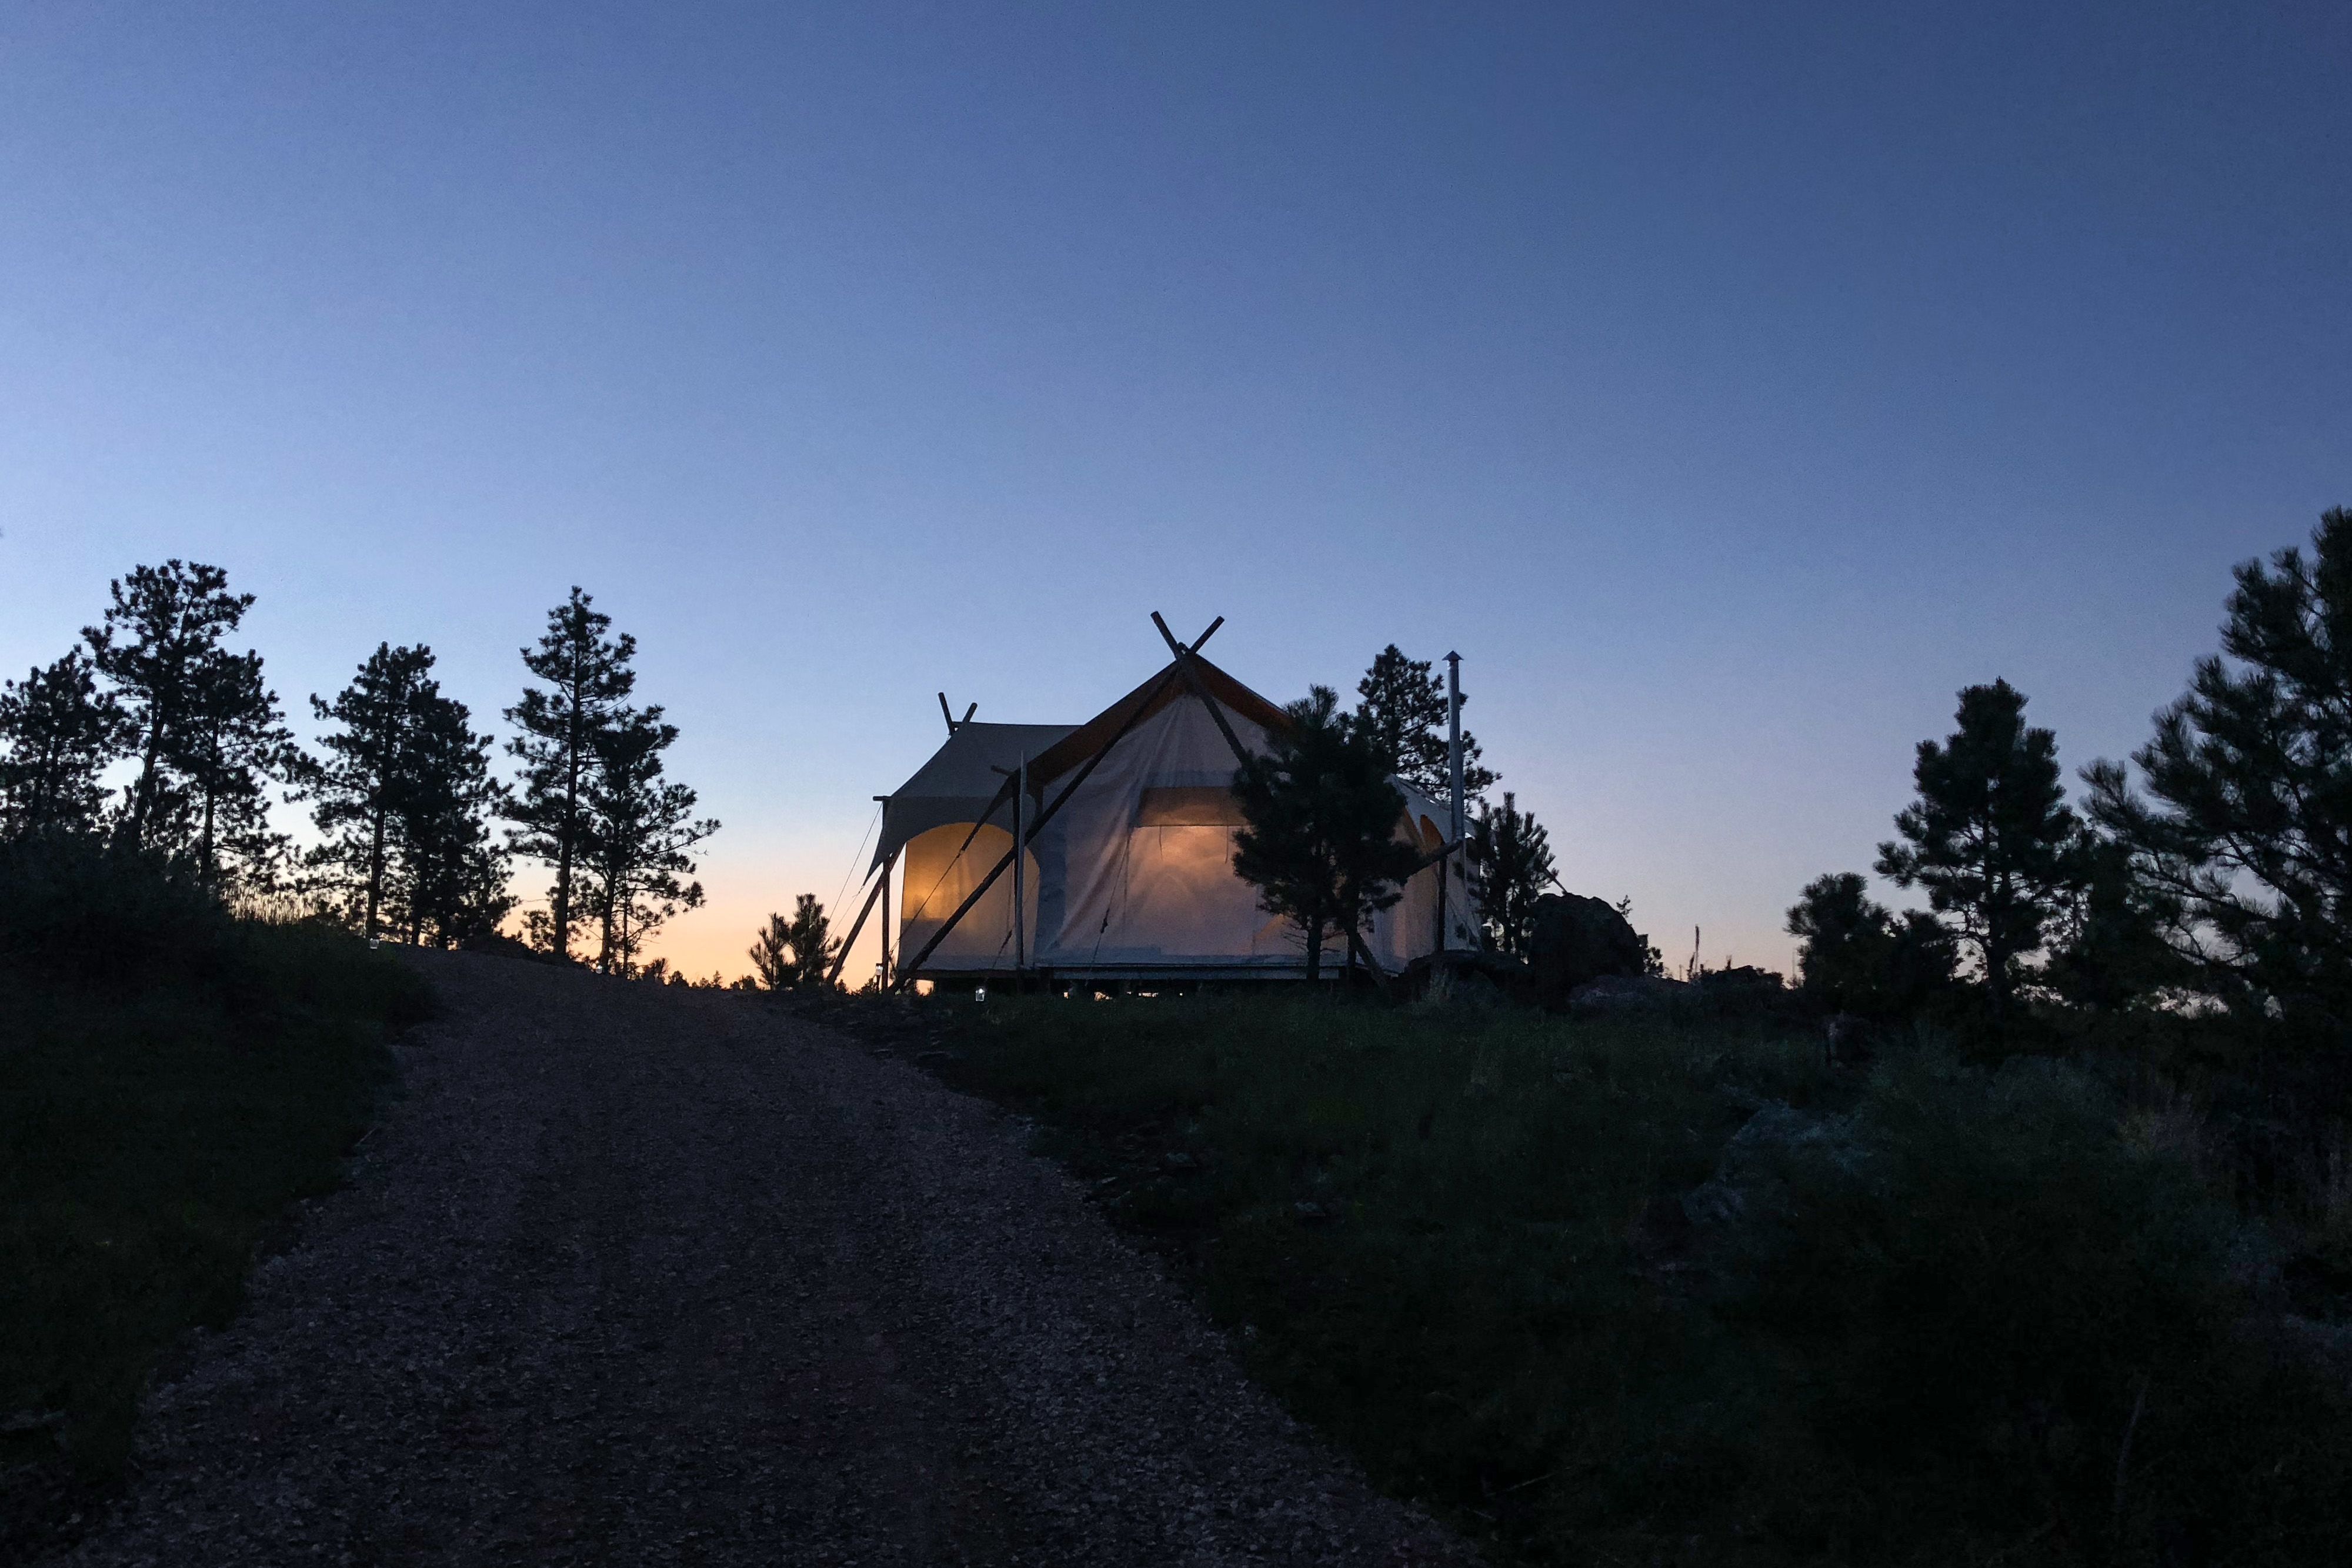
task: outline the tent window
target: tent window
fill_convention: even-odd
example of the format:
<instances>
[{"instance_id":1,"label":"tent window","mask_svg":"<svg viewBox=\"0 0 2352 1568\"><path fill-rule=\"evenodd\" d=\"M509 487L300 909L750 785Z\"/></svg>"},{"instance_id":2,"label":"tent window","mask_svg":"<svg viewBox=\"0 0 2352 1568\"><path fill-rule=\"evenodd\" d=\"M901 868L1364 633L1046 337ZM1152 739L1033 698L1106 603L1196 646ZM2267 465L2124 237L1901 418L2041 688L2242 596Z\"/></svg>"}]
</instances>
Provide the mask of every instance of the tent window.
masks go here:
<instances>
[{"instance_id":1,"label":"tent window","mask_svg":"<svg viewBox=\"0 0 2352 1568\"><path fill-rule=\"evenodd\" d=\"M1238 801L1229 788L1220 785L1146 787L1142 792L1137 823L1138 826L1237 826L1244 825Z\"/></svg>"}]
</instances>

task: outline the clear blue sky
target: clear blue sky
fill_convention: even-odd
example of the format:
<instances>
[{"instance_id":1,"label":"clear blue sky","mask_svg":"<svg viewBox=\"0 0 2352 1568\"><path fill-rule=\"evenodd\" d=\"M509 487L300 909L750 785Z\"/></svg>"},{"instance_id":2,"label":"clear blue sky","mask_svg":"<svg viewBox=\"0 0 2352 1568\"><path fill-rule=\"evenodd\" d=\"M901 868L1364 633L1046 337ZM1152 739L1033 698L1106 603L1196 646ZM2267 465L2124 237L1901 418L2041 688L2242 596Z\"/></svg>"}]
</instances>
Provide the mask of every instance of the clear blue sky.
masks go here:
<instances>
[{"instance_id":1,"label":"clear blue sky","mask_svg":"<svg viewBox=\"0 0 2352 1568\"><path fill-rule=\"evenodd\" d=\"M1906 792L1912 743L1947 727L1957 687L2006 675L2075 765L2128 750L2213 638L2231 563L2295 540L2352 491L2352 7L2330 5L1698 6L440 6L0 7L0 669L55 657L130 564L173 554L219 563L261 599L247 626L289 708L337 687L376 640L428 641L483 718L513 699L520 646L575 581L642 641L642 690L683 725L675 769L727 824L704 861L714 905L675 928L672 952L734 973L756 919L804 889L833 897L871 806L937 743L936 688L1007 721L1082 719L1160 662L1150 609L1188 629L1226 615L1213 654L1272 697L1351 680L1381 644L1465 656L1473 723L1510 786L1550 825L1570 887L1633 901L1662 948L1785 965L1780 911L1811 874L1865 866Z\"/></svg>"}]
</instances>

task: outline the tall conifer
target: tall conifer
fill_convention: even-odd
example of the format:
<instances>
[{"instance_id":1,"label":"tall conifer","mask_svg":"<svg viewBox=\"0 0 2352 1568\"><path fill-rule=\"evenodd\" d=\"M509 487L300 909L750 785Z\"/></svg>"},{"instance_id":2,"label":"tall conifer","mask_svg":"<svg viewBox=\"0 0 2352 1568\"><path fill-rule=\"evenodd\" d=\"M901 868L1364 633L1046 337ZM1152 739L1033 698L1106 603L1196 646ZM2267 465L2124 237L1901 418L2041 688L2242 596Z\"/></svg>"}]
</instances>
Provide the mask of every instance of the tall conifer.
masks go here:
<instances>
[{"instance_id":1,"label":"tall conifer","mask_svg":"<svg viewBox=\"0 0 2352 1568\"><path fill-rule=\"evenodd\" d=\"M1498 951L1507 954L1525 957L1533 933L1536 900L1559 883L1547 830L1529 815L1517 809L1515 795L1506 792L1501 809L1483 808L1473 822L1470 836L1470 858L1476 873L1480 911Z\"/></svg>"},{"instance_id":2,"label":"tall conifer","mask_svg":"<svg viewBox=\"0 0 2352 1568\"><path fill-rule=\"evenodd\" d=\"M431 673L436 660L429 647L394 647L384 643L361 666L353 681L331 703L312 697L314 713L340 726L321 738L330 757L313 784L316 823L332 836L310 857L314 866L340 872L347 916L371 938L388 927L411 942L447 943L488 935L512 906L506 893L506 852L492 841L491 822L507 802L503 787L488 773L494 738L471 731L466 705L444 695Z\"/></svg>"},{"instance_id":3,"label":"tall conifer","mask_svg":"<svg viewBox=\"0 0 2352 1568\"><path fill-rule=\"evenodd\" d=\"M137 847L184 847L187 795L173 775L173 759L184 753L223 637L237 628L254 595L231 594L221 568L171 559L161 567L141 566L110 584L110 602L100 626L83 628L92 660L110 683L131 721L139 771L130 785L120 821L122 837Z\"/></svg>"},{"instance_id":4,"label":"tall conifer","mask_svg":"<svg viewBox=\"0 0 2352 1568\"><path fill-rule=\"evenodd\" d=\"M575 897L575 879L591 825L584 798L597 766L597 751L634 688L635 639L626 634L609 637L610 617L593 610L592 597L574 585L567 601L551 611L546 630L537 646L521 651L526 668L546 688L527 687L520 700L504 715L522 731L509 743L509 752L523 763L520 794L508 813L520 827L510 835L513 849L550 864L555 874L549 913L532 922L548 950L568 959L572 936L583 912Z\"/></svg>"},{"instance_id":5,"label":"tall conifer","mask_svg":"<svg viewBox=\"0 0 2352 1568\"><path fill-rule=\"evenodd\" d=\"M102 770L130 745L131 727L112 695L97 688L95 665L77 648L47 666L32 668L24 681L0 685L0 839L10 840L47 832L95 831L110 792L99 782Z\"/></svg>"},{"instance_id":6,"label":"tall conifer","mask_svg":"<svg viewBox=\"0 0 2352 1568\"><path fill-rule=\"evenodd\" d=\"M633 973L635 956L653 931L681 910L700 906L704 890L689 879L696 868L688 850L719 829L716 819L695 819L696 791L666 778L663 754L679 734L657 707L620 711L599 731L583 797L585 818L580 869L585 874L585 908L601 927L597 966L606 973Z\"/></svg>"},{"instance_id":7,"label":"tall conifer","mask_svg":"<svg viewBox=\"0 0 2352 1568\"><path fill-rule=\"evenodd\" d=\"M396 908L409 942L444 946L489 937L514 906L508 886L508 852L493 835L492 823L509 803L508 791L489 772L494 737L471 731L467 706L432 689L422 696L412 742L413 765L397 816L398 873L394 883Z\"/></svg>"},{"instance_id":8,"label":"tall conifer","mask_svg":"<svg viewBox=\"0 0 2352 1568\"><path fill-rule=\"evenodd\" d=\"M2101 761L2086 772L2093 814L2128 854L2147 917L2168 937L2174 960L2206 992L2256 1016L2276 1015L2308 1037L2340 1044L2352 1019L2352 510L2337 507L2323 513L2307 554L2294 546L2237 567L2218 653L2197 661L2188 692L2157 715L2154 738L2134 755L2147 794L2137 793L2123 764Z\"/></svg>"},{"instance_id":9,"label":"tall conifer","mask_svg":"<svg viewBox=\"0 0 2352 1568\"><path fill-rule=\"evenodd\" d=\"M1315 687L1307 699L1286 705L1287 725L1269 732L1269 752L1247 759L1237 771L1233 786L1246 824L1235 837L1234 872L1258 888L1261 909L1296 922L1304 936L1308 979L1319 977L1323 935L1331 929L1357 938L1369 916L1395 903L1419 859L1417 848L1395 837L1403 810L1403 798L1389 782L1377 740L1337 709L1337 695L1330 688Z\"/></svg>"},{"instance_id":10,"label":"tall conifer","mask_svg":"<svg viewBox=\"0 0 2352 1568\"><path fill-rule=\"evenodd\" d=\"M2003 680L1965 689L1958 694L1958 728L1944 743L1919 742L1914 775L1919 797L1895 819L1900 839L1881 844L1876 869L1902 887L1924 886L1933 911L1947 917L1980 962L1993 1019L2000 1023L2017 978L2017 962L2042 948L2046 931L2079 877L2078 819L2065 804L2053 731L2023 723L2025 697Z\"/></svg>"},{"instance_id":11,"label":"tall conifer","mask_svg":"<svg viewBox=\"0 0 2352 1568\"><path fill-rule=\"evenodd\" d=\"M1380 652L1358 686L1359 701L1352 721L1378 754L1386 769L1440 802L1451 801L1448 698L1444 679L1433 675L1432 661L1408 659L1393 643ZM1499 779L1480 763L1481 749L1475 736L1465 730L1463 735L1465 812Z\"/></svg>"},{"instance_id":12,"label":"tall conifer","mask_svg":"<svg viewBox=\"0 0 2352 1568\"><path fill-rule=\"evenodd\" d=\"M268 785L272 782L295 783L306 776L310 764L283 722L278 698L265 683L261 656L252 651L236 656L216 649L199 663L189 706L166 752L183 784L188 819L184 834L207 887L258 891L273 889L291 842L270 827Z\"/></svg>"},{"instance_id":13,"label":"tall conifer","mask_svg":"<svg viewBox=\"0 0 2352 1568\"><path fill-rule=\"evenodd\" d=\"M434 660L429 648L380 646L361 666L353 680L330 702L314 695L310 699L314 716L340 727L322 735L320 742L328 754L314 783L314 822L331 837L311 854L313 866L341 868L356 903L355 923L369 939L378 936L388 868L394 847L395 818L409 775L417 700Z\"/></svg>"}]
</instances>

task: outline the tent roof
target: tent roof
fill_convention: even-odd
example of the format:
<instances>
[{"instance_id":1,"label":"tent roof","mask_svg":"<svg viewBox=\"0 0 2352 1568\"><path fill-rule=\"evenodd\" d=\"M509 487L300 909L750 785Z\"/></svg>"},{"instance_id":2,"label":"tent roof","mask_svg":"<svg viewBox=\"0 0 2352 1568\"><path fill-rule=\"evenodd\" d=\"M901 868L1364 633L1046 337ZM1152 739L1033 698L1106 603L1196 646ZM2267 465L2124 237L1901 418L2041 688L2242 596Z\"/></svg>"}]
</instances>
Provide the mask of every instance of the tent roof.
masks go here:
<instances>
[{"instance_id":1,"label":"tent roof","mask_svg":"<svg viewBox=\"0 0 2352 1568\"><path fill-rule=\"evenodd\" d=\"M1193 699L1192 686L1173 670L1172 661L1082 726L962 722L925 764L885 801L883 827L871 865L881 866L910 839L938 826L982 821L1005 782L997 769L1012 770L1026 755L1032 791L1042 795L1045 784L1082 765L1134 719L1138 722L1171 703ZM1266 730L1285 729L1289 721L1280 708L1196 653L1191 658L1202 684L1221 706Z\"/></svg>"},{"instance_id":2,"label":"tent roof","mask_svg":"<svg viewBox=\"0 0 2352 1568\"><path fill-rule=\"evenodd\" d=\"M1040 755L1074 731L1071 725L990 723L963 721L933 755L885 802L885 820L873 864L879 865L912 837L940 825L979 821L998 795L1004 779L995 769L1013 770L1025 754L1034 765Z\"/></svg>"},{"instance_id":3,"label":"tent roof","mask_svg":"<svg viewBox=\"0 0 2352 1568\"><path fill-rule=\"evenodd\" d=\"M1165 666L1092 720L1067 732L1061 741L1030 761L1032 781L1049 781L1081 764L1134 717L1139 721L1175 701L1192 700L1193 690L1180 675L1170 678L1171 666ZM1207 690L1223 706L1266 730L1286 730L1289 721L1281 709L1198 654L1191 659Z\"/></svg>"}]
</instances>

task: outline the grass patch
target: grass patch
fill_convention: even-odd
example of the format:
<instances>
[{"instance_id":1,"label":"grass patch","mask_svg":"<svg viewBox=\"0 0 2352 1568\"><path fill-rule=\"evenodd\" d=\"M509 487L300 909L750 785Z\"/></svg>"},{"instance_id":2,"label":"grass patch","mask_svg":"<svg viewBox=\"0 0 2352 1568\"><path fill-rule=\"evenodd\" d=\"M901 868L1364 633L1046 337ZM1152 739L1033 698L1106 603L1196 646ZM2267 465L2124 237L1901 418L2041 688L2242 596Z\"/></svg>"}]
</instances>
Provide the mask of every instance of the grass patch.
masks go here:
<instances>
[{"instance_id":1,"label":"grass patch","mask_svg":"<svg viewBox=\"0 0 2352 1568\"><path fill-rule=\"evenodd\" d=\"M1779 1025L1712 1017L1576 1022L1514 1009L1401 1010L1339 998L1234 994L1080 1004L1045 997L850 1005L849 1023L916 1049L947 1079L1035 1118L1041 1146L1085 1179L1120 1227L1171 1258L1262 1381L1398 1494L1419 1500L1519 1562L2027 1562L2311 1561L2352 1540L2352 1520L2329 1482L2352 1458L2344 1405L2245 1327L2250 1302L2227 1279L2235 1225L2181 1163L2116 1135L2116 1108L2090 1079L2045 1062L1987 1071L1922 1048L1864 1073L1830 1068L1814 1039ZM1747 1159L1737 1220L1692 1219L1684 1200L1741 1158L1733 1140L1761 1108L1811 1133Z\"/></svg>"},{"instance_id":2,"label":"grass patch","mask_svg":"<svg viewBox=\"0 0 2352 1568\"><path fill-rule=\"evenodd\" d=\"M424 983L393 957L324 928L234 921L157 868L96 856L15 857L0 867L0 901L16 894L11 914L0 916L0 1466L11 1467L0 1535L44 1530L39 1500L108 1481L126 1459L139 1396L158 1357L190 1327L221 1328L236 1312L247 1271L290 1203L331 1190L389 1079L388 1032L425 1015ZM104 946L122 921L128 963L110 980Z\"/></svg>"}]
</instances>

